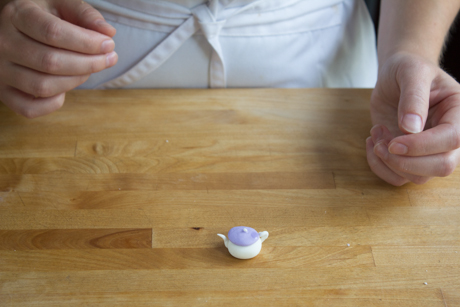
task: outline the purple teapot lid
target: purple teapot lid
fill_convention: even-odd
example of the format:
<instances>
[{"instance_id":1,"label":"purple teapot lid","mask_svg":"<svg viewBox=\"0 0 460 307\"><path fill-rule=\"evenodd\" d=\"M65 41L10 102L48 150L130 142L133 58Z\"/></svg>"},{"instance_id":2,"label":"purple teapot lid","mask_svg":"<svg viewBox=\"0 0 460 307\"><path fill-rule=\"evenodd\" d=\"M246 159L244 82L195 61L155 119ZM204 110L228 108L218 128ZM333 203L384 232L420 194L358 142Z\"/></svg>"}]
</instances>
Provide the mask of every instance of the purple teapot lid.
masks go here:
<instances>
[{"instance_id":1,"label":"purple teapot lid","mask_svg":"<svg viewBox=\"0 0 460 307\"><path fill-rule=\"evenodd\" d=\"M231 242L237 245L242 246L248 246L254 244L259 238L260 237L258 232L252 228L243 226L239 226L232 228L228 233L228 237Z\"/></svg>"}]
</instances>

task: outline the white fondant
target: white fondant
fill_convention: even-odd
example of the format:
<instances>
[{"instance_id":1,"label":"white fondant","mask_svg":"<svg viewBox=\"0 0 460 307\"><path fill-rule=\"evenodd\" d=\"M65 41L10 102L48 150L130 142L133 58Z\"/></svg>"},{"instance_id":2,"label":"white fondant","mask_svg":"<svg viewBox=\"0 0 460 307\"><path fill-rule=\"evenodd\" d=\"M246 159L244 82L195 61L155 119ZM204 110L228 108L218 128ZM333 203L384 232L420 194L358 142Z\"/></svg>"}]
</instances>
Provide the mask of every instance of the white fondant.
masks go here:
<instances>
[{"instance_id":1,"label":"white fondant","mask_svg":"<svg viewBox=\"0 0 460 307\"><path fill-rule=\"evenodd\" d=\"M251 245L247 246L240 246L233 243L223 234L216 234L223 239L225 245L228 249L230 254L234 257L240 259L250 259L256 257L260 253L262 246L262 242L268 238L269 234L266 230L262 232L259 232L259 238L256 242Z\"/></svg>"}]
</instances>

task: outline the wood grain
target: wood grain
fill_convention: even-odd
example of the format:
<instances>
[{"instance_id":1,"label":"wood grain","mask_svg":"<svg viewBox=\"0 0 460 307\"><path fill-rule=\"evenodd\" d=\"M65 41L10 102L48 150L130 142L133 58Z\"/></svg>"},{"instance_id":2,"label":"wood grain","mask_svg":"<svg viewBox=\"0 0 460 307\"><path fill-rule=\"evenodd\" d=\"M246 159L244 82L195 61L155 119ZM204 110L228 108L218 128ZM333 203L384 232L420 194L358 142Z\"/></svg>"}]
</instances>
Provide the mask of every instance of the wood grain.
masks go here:
<instances>
[{"instance_id":1,"label":"wood grain","mask_svg":"<svg viewBox=\"0 0 460 307\"><path fill-rule=\"evenodd\" d=\"M374 267L374 262L370 248L365 246L352 248L348 247L268 247L255 259L244 261L239 261L231 256L222 244L216 244L217 248L199 249L188 248L164 249L144 249L143 251L131 249L109 249L91 252L89 255L85 249L50 251L0 251L2 262L0 266L0 272L39 271L128 270L142 270L197 269L201 270L212 269L253 269L258 268L275 269L305 267L315 268L322 267Z\"/></svg>"},{"instance_id":2,"label":"wood grain","mask_svg":"<svg viewBox=\"0 0 460 307\"><path fill-rule=\"evenodd\" d=\"M5 209L0 216L0 223L5 230L33 229L117 228L146 228L155 226L166 227L221 227L223 232L236 225L250 225L256 227L281 227L285 225L287 218L292 226L303 226L307 224L313 226L335 226L370 225L366 210L358 207L337 207L329 210L329 214L325 213L324 208L312 208L300 206L296 207L269 207L262 209L258 207L233 206L224 209L220 206L190 206L173 205L164 207L151 208L147 210L137 209L97 210L51 210Z\"/></svg>"},{"instance_id":3,"label":"wood grain","mask_svg":"<svg viewBox=\"0 0 460 307\"><path fill-rule=\"evenodd\" d=\"M332 154L327 156L334 161L324 166L318 157L312 156L301 157L297 156L283 156L235 157L205 157L201 156L189 158L185 157L174 157L170 156L159 158L125 158L101 157L87 158L51 158L5 159L0 159L0 174L37 174L52 173L97 174L110 174L114 173L125 174L139 173L148 174L181 172L182 173L235 173L239 169L245 169L250 173L262 173L269 169L274 173L292 173L301 172L305 173L326 171L332 174L333 169L347 169L351 168L367 170L368 166L364 162L362 157L354 156L348 158L338 154Z\"/></svg>"},{"instance_id":4,"label":"wood grain","mask_svg":"<svg viewBox=\"0 0 460 307\"><path fill-rule=\"evenodd\" d=\"M151 229L61 229L54 230L48 229L46 230L15 230L11 231L5 230L0 230L0 250L13 250L17 251L24 250L85 249L93 248L104 249L120 249L151 248L152 244L152 233Z\"/></svg>"},{"instance_id":5,"label":"wood grain","mask_svg":"<svg viewBox=\"0 0 460 307\"><path fill-rule=\"evenodd\" d=\"M454 286L453 288L443 289L442 292L443 298L445 301L447 306L451 307L455 307L460 306L460 287L455 288Z\"/></svg>"},{"instance_id":6,"label":"wood grain","mask_svg":"<svg viewBox=\"0 0 460 307\"><path fill-rule=\"evenodd\" d=\"M270 227L270 240L265 241L264 246L345 246L349 243L352 247L364 245L383 248L387 246L395 247L414 247L424 251L424 247L432 247L451 248L460 252L460 227L446 226L401 226L397 227L373 226L329 226L311 227ZM169 228L153 227L153 248L201 247L206 248L215 246L216 242L215 234L223 229L218 227L209 227Z\"/></svg>"},{"instance_id":7,"label":"wood grain","mask_svg":"<svg viewBox=\"0 0 460 307\"><path fill-rule=\"evenodd\" d=\"M427 266L425 267L434 266L458 266L460 263L460 248L451 246L447 247L442 246L432 247L412 247L402 246L395 247L391 246L375 246L372 248L376 266L383 266Z\"/></svg>"},{"instance_id":8,"label":"wood grain","mask_svg":"<svg viewBox=\"0 0 460 307\"><path fill-rule=\"evenodd\" d=\"M236 269L220 268L210 269L188 268L184 270L179 268L158 270L92 270L41 272L37 271L21 272L0 272L0 277L4 282L3 291L7 293L28 294L39 294L45 289L51 289L54 294L74 294L119 292L174 291L184 292L207 291L248 291L248 283L251 291L280 290L319 290L342 289L346 290L361 289L402 289L434 290L454 288L460 288L459 269L450 267L431 268L427 273L425 269L408 267L404 268L396 267L381 268L377 267L311 268L254 268ZM22 283L12 282L19 279ZM78 287L69 287L69 283Z\"/></svg>"},{"instance_id":9,"label":"wood grain","mask_svg":"<svg viewBox=\"0 0 460 307\"><path fill-rule=\"evenodd\" d=\"M0 189L0 208L4 208L9 207L17 208L23 205L23 203L18 193L14 191L11 189L4 189L2 192Z\"/></svg>"},{"instance_id":10,"label":"wood grain","mask_svg":"<svg viewBox=\"0 0 460 307\"><path fill-rule=\"evenodd\" d=\"M369 114L370 89L223 89L219 90L170 90L70 91L63 108L50 115L32 120L24 119L0 104L0 306L334 306L449 307L460 306L460 170L445 178L436 178L424 185L389 186L372 173L366 161L365 141L372 126ZM271 233L257 258L243 261L233 258L217 235L239 224Z\"/></svg>"},{"instance_id":11,"label":"wood grain","mask_svg":"<svg viewBox=\"0 0 460 307\"><path fill-rule=\"evenodd\" d=\"M76 138L62 137L47 138L42 136L19 138L8 135L3 135L0 139L0 156L2 160L9 157L13 164L19 158L27 158L31 157L36 158L41 157L39 158L49 157L53 158L60 157L74 157L76 148ZM5 165L1 162L0 170L4 172Z\"/></svg>"},{"instance_id":12,"label":"wood grain","mask_svg":"<svg viewBox=\"0 0 460 307\"><path fill-rule=\"evenodd\" d=\"M76 174L64 182L61 174L33 175L26 174L22 175L0 175L0 189L13 189L20 192L39 191L67 191L71 190L94 191L139 190L236 190L281 189L326 189L335 187L332 173L325 171L315 171L303 173L269 172L257 173L216 173L204 174L200 173L192 174L126 174Z\"/></svg>"},{"instance_id":13,"label":"wood grain","mask_svg":"<svg viewBox=\"0 0 460 307\"><path fill-rule=\"evenodd\" d=\"M35 209L60 209L64 210L85 209L119 209L128 207L132 209L147 209L159 205L220 206L239 205L251 207L256 206L267 207L281 203L285 206L326 207L364 207L369 208L411 206L410 198L405 190L397 190L385 192L374 190L366 190L360 191L333 189L284 189L282 190L234 190L230 192L226 190L175 190L173 196L169 190L152 191L142 190L127 191L123 190L113 191L57 191L25 192L9 193L20 200L24 208ZM4 202L3 207L17 208L13 203Z\"/></svg>"},{"instance_id":14,"label":"wood grain","mask_svg":"<svg viewBox=\"0 0 460 307\"><path fill-rule=\"evenodd\" d=\"M423 290L410 289L401 291L396 289L382 289L377 291L372 289L351 290L347 289L335 290L280 290L244 291L218 291L170 292L164 291L131 293L131 292L96 293L86 293L78 298L74 295L46 293L42 293L39 302L34 302L34 295L24 294L4 297L5 302L12 304L24 305L33 303L38 306L57 306L61 303L68 305L81 304L111 306L110 304L118 303L127 306L150 306L154 305L163 306L189 306L204 305L227 306L243 306L250 301L255 301L264 306L293 306L297 305L308 306L392 306L404 303L404 306L424 307L426 306L445 307L440 291L427 289Z\"/></svg>"}]
</instances>

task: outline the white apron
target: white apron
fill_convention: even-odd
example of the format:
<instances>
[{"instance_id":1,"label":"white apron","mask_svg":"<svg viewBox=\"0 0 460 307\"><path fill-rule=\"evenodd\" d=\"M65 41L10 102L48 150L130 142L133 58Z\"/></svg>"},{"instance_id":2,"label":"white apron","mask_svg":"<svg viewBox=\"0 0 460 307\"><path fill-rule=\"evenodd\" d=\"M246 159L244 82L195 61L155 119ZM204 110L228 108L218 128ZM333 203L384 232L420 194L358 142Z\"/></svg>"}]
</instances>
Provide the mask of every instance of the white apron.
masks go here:
<instances>
[{"instance_id":1,"label":"white apron","mask_svg":"<svg viewBox=\"0 0 460 307\"><path fill-rule=\"evenodd\" d=\"M371 19L363 0L212 0L191 9L167 1L137 0L86 0L101 12L108 22L118 30L114 38L119 59L116 66L92 75L80 88L191 88L252 87L374 87L377 76L377 61L375 37Z\"/></svg>"}]
</instances>

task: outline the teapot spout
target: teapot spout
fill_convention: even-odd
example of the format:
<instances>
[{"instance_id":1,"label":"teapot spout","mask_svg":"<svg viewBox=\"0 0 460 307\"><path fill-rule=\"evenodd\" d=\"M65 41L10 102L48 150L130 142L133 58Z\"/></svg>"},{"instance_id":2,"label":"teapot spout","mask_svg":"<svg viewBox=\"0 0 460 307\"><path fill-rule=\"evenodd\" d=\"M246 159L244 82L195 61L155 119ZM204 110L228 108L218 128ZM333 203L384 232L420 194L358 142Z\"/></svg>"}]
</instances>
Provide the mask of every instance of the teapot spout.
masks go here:
<instances>
[{"instance_id":1,"label":"teapot spout","mask_svg":"<svg viewBox=\"0 0 460 307\"><path fill-rule=\"evenodd\" d=\"M216 234L224 240L225 247L229 248L228 247L228 241L229 241L226 237L225 235L221 234Z\"/></svg>"}]
</instances>

